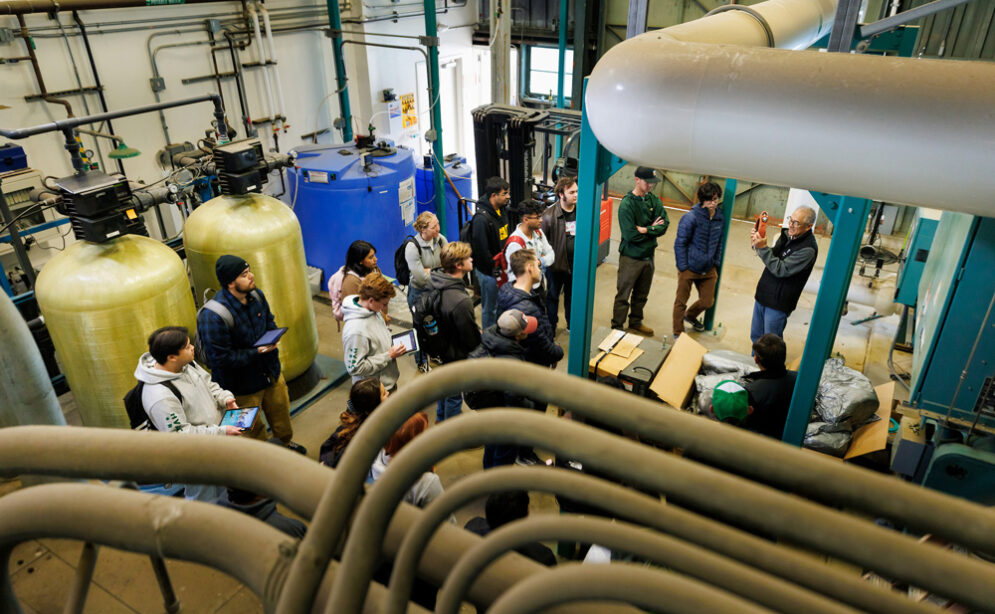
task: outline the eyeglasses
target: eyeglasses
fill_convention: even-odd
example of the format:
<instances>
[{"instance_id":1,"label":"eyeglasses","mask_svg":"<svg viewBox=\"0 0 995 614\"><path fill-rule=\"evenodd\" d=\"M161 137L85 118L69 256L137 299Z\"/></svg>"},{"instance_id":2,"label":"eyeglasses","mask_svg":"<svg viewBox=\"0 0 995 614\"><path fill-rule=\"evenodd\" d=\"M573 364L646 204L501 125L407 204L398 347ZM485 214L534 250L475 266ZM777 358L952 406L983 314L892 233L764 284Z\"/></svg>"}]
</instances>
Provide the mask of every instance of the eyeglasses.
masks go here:
<instances>
[{"instance_id":1,"label":"eyeglasses","mask_svg":"<svg viewBox=\"0 0 995 614\"><path fill-rule=\"evenodd\" d=\"M804 222L800 222L789 218L788 223L789 226L806 226L810 224L808 224Z\"/></svg>"}]
</instances>

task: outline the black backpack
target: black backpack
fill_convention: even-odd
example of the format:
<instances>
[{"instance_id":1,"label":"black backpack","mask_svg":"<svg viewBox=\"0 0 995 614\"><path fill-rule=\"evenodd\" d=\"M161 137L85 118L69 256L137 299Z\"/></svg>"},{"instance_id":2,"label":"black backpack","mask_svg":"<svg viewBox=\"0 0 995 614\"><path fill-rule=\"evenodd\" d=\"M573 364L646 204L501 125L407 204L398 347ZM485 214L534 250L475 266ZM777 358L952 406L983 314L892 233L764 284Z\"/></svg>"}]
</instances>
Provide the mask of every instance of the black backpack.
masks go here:
<instances>
[{"instance_id":1,"label":"black backpack","mask_svg":"<svg viewBox=\"0 0 995 614\"><path fill-rule=\"evenodd\" d=\"M474 213L466 223L460 228L459 239L462 242L468 243L472 243L472 226L473 222L479 213Z\"/></svg>"},{"instance_id":2,"label":"black backpack","mask_svg":"<svg viewBox=\"0 0 995 614\"><path fill-rule=\"evenodd\" d=\"M146 430L157 431L159 430L150 418L142 402L142 393L146 382L139 381L134 387L127 392L123 398L125 408L129 418L131 428L135 430ZM169 388L181 403L183 399L182 395L173 383L169 381L165 381L160 384Z\"/></svg>"},{"instance_id":3,"label":"black backpack","mask_svg":"<svg viewBox=\"0 0 995 614\"><path fill-rule=\"evenodd\" d=\"M416 250L420 249L416 242L413 235L408 235L395 252L394 257L394 261L395 273L397 281L401 286L408 286L410 282L410 277L411 273L405 255L406 245L410 243L415 243Z\"/></svg>"},{"instance_id":4,"label":"black backpack","mask_svg":"<svg viewBox=\"0 0 995 614\"><path fill-rule=\"evenodd\" d=\"M451 347L449 334L443 321L441 310L442 298L442 292L437 287L423 293L411 307L413 326L417 335L421 351L431 357L443 361L451 354Z\"/></svg>"}]
</instances>

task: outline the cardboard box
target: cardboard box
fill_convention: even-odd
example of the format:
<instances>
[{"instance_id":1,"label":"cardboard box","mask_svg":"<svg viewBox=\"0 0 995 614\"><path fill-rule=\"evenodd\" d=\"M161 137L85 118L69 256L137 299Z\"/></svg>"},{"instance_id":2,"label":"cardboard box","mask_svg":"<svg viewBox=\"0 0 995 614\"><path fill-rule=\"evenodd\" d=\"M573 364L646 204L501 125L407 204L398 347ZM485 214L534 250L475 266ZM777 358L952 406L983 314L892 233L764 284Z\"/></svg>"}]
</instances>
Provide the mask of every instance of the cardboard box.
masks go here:
<instances>
[{"instance_id":1,"label":"cardboard box","mask_svg":"<svg viewBox=\"0 0 995 614\"><path fill-rule=\"evenodd\" d=\"M687 334L683 334L678 338L653 382L650 388L661 400L678 409L684 408L689 402L694 386L694 379L701 367L702 359L707 351L705 347L698 343Z\"/></svg>"},{"instance_id":2,"label":"cardboard box","mask_svg":"<svg viewBox=\"0 0 995 614\"><path fill-rule=\"evenodd\" d=\"M850 459L884 449L887 445L887 440L893 403L895 382L889 382L874 388L879 400L879 407L876 413L880 420L864 425L855 431L849 448L843 459Z\"/></svg>"}]
</instances>

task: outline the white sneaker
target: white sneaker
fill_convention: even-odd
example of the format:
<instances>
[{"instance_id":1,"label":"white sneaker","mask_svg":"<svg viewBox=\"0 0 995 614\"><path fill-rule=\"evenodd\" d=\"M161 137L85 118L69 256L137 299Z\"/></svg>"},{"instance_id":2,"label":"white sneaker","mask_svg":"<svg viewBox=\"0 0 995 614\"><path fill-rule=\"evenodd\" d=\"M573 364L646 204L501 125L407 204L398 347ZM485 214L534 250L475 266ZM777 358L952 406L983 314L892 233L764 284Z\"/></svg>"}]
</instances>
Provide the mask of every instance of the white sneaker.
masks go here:
<instances>
[{"instance_id":1,"label":"white sneaker","mask_svg":"<svg viewBox=\"0 0 995 614\"><path fill-rule=\"evenodd\" d=\"M432 369L428 361L426 361L426 362L418 364L418 368L419 372L424 373L429 373Z\"/></svg>"}]
</instances>

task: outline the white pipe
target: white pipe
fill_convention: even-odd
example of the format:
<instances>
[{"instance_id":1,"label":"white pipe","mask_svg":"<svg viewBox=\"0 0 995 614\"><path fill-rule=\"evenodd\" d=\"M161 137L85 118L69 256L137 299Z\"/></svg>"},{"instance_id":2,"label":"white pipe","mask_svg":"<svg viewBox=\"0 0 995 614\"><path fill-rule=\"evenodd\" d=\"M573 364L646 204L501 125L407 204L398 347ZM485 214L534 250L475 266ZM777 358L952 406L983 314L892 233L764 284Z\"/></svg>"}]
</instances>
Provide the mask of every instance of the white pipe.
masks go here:
<instances>
[{"instance_id":1,"label":"white pipe","mask_svg":"<svg viewBox=\"0 0 995 614\"><path fill-rule=\"evenodd\" d=\"M267 68L267 59L265 49L265 44L261 33L259 19L253 4L251 3L247 5L249 16L253 26L255 39L258 49L259 60L264 79L267 103L267 114L271 121L270 123L271 131L275 132L277 129L275 117L276 115L272 86Z\"/></svg>"},{"instance_id":2,"label":"white pipe","mask_svg":"<svg viewBox=\"0 0 995 614\"><path fill-rule=\"evenodd\" d=\"M994 215L995 174L991 169L995 145L995 63L895 58L811 51L793 52L766 48L766 34L754 18L740 11L730 11L630 39L610 49L595 67L588 84L585 105L594 134L607 149L630 162L678 170L983 215ZM805 47L829 30L835 8L832 0L771 0L751 7L767 19L779 47Z\"/></svg>"},{"instance_id":3,"label":"white pipe","mask_svg":"<svg viewBox=\"0 0 995 614\"><path fill-rule=\"evenodd\" d=\"M279 105L279 109L275 112L282 117L278 122L285 133L290 125L285 123L286 113L286 106L280 76L274 41L269 14L263 4L259 2L258 7L263 18L269 53L272 65L265 68L268 70L272 69Z\"/></svg>"}]
</instances>

